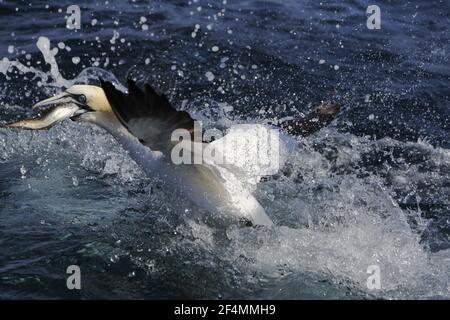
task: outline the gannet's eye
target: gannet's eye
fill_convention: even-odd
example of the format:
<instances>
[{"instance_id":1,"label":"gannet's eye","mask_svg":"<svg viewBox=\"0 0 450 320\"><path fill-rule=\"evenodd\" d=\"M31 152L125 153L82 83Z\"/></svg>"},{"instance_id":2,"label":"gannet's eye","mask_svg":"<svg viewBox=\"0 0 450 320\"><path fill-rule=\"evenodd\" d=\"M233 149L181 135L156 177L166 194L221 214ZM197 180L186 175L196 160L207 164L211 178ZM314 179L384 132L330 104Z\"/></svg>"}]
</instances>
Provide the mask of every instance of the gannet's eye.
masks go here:
<instances>
[{"instance_id":1,"label":"gannet's eye","mask_svg":"<svg viewBox=\"0 0 450 320\"><path fill-rule=\"evenodd\" d=\"M82 95L77 96L77 101L83 104L85 104L87 100L85 95L81 94Z\"/></svg>"}]
</instances>

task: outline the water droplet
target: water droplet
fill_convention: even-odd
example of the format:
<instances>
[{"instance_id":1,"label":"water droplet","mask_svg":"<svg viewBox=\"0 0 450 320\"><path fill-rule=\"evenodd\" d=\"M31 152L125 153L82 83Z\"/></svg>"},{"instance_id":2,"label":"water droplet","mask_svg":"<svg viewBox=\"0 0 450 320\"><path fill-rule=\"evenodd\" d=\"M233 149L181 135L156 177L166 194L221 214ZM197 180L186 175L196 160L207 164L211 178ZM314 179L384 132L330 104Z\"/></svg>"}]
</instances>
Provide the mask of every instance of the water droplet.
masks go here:
<instances>
[{"instance_id":1,"label":"water droplet","mask_svg":"<svg viewBox=\"0 0 450 320\"><path fill-rule=\"evenodd\" d=\"M73 56L72 61L74 64L78 64L80 62L80 58L78 57L74 57Z\"/></svg>"},{"instance_id":2,"label":"water droplet","mask_svg":"<svg viewBox=\"0 0 450 320\"><path fill-rule=\"evenodd\" d=\"M208 71L205 73L205 75L208 80L209 81L213 81L215 78L214 74L212 72Z\"/></svg>"},{"instance_id":3,"label":"water droplet","mask_svg":"<svg viewBox=\"0 0 450 320\"><path fill-rule=\"evenodd\" d=\"M27 178L26 177L27 170L23 164L20 169L20 172L22 176L21 178L23 179Z\"/></svg>"}]
</instances>

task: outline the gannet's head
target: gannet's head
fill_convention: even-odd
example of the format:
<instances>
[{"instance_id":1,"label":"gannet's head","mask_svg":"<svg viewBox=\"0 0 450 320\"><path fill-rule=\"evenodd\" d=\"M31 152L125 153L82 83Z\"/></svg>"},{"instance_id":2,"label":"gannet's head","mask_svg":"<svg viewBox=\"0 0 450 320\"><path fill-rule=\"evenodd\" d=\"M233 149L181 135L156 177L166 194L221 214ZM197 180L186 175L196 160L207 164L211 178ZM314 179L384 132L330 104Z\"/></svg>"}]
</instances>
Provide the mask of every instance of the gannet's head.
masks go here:
<instances>
[{"instance_id":1,"label":"gannet's head","mask_svg":"<svg viewBox=\"0 0 450 320\"><path fill-rule=\"evenodd\" d=\"M102 88L90 85L73 85L64 92L35 104L32 108L48 108L42 117L34 119L24 120L6 126L11 127L35 130L48 129L57 123L68 119L77 120L87 113L113 113L111 107Z\"/></svg>"}]
</instances>

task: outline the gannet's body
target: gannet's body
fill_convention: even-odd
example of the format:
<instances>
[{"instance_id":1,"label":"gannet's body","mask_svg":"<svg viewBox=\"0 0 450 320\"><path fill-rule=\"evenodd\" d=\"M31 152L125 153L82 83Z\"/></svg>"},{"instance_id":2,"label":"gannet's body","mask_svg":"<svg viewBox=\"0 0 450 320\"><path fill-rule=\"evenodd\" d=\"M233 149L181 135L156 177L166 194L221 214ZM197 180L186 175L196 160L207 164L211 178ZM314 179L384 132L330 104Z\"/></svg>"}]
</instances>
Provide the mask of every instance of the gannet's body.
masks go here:
<instances>
[{"instance_id":1,"label":"gannet's body","mask_svg":"<svg viewBox=\"0 0 450 320\"><path fill-rule=\"evenodd\" d=\"M136 137L129 133L125 127L112 115L108 114L87 114L83 117L85 122L90 122L98 125L108 131L124 148L138 165L144 170L147 175L157 177L169 184L172 190L187 197L196 204L212 212L221 214L220 218L225 218L230 214L235 217L241 217L249 220L256 224L271 226L272 222L256 199L242 186L234 185L235 188L226 188L223 179L215 168L209 165L199 165L193 164L175 165L163 155L150 149L140 142Z\"/></svg>"},{"instance_id":2,"label":"gannet's body","mask_svg":"<svg viewBox=\"0 0 450 320\"><path fill-rule=\"evenodd\" d=\"M102 87L87 85L74 85L61 94L38 103L34 107L55 106L41 118L21 121L6 126L8 127L37 130L49 128L58 122L68 119L96 124L110 133L123 147L147 175L160 177L176 192L187 197L195 203L222 218L234 217L247 219L256 224L269 226L273 224L262 207L238 177L239 171L234 173L225 166L218 166L208 159L200 164L187 164L177 165L170 159L171 151L175 143L171 139L172 132L176 129L184 129L193 134L194 128L194 121L186 111L176 111L164 95L158 95L147 83L142 91L133 81L128 80L128 94L117 90L111 83L100 80ZM319 128L315 117L309 124L304 122L305 132L297 122L291 122L286 130L301 133L311 133ZM339 109L333 106L325 108L326 112L318 110L319 123L324 125L330 122ZM206 148L208 144L196 140L188 142L187 148L188 152Z\"/></svg>"}]
</instances>

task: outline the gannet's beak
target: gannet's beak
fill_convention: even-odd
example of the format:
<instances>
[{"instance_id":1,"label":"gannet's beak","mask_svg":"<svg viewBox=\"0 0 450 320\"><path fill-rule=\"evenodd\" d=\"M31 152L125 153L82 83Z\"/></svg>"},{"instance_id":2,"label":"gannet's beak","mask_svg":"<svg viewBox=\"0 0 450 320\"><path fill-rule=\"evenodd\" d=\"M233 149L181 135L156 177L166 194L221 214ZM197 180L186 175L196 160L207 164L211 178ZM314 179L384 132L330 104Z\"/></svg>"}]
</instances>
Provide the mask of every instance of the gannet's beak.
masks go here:
<instances>
[{"instance_id":1,"label":"gannet's beak","mask_svg":"<svg viewBox=\"0 0 450 320\"><path fill-rule=\"evenodd\" d=\"M41 101L35 104L32 108L35 109L43 107L67 104L74 102L73 97L72 99L71 95L66 92L64 92L54 96Z\"/></svg>"},{"instance_id":2,"label":"gannet's beak","mask_svg":"<svg viewBox=\"0 0 450 320\"><path fill-rule=\"evenodd\" d=\"M42 116L38 118L25 120L6 125L6 127L34 130L45 130L50 128L60 122L85 113L87 110L80 106L70 94L65 92L39 102L33 106L33 109L52 106L47 110L45 110Z\"/></svg>"}]
</instances>

